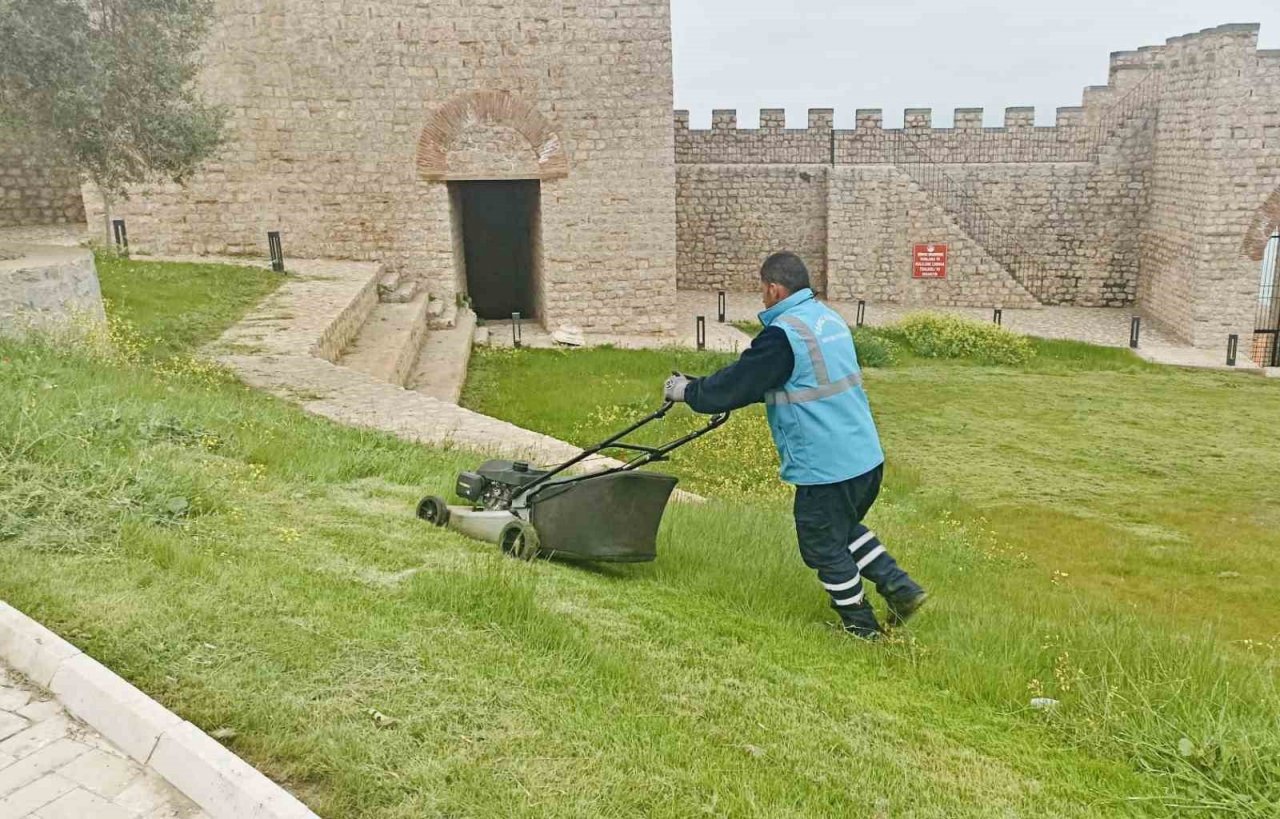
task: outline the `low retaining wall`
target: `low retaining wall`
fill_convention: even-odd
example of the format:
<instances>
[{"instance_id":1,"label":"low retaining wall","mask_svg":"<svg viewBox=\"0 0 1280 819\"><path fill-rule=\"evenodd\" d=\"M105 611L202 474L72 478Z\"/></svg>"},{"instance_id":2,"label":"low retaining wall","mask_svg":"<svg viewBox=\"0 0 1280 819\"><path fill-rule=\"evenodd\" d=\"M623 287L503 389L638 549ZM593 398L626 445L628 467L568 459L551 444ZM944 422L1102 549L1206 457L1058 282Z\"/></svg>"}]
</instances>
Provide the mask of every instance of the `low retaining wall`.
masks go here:
<instances>
[{"instance_id":1,"label":"low retaining wall","mask_svg":"<svg viewBox=\"0 0 1280 819\"><path fill-rule=\"evenodd\" d=\"M0 245L0 335L21 335L33 330L39 331L62 330L70 327L88 329L105 323L105 313L93 255L86 249L29 245Z\"/></svg>"}]
</instances>

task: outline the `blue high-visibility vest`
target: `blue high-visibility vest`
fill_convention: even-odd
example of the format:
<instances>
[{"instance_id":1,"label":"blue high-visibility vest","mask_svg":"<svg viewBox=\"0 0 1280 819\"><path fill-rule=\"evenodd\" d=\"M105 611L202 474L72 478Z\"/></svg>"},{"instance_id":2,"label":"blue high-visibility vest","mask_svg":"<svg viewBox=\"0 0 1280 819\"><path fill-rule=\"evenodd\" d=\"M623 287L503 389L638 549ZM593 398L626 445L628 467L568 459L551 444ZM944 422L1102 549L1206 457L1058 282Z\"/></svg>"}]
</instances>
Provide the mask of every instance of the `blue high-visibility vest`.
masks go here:
<instances>
[{"instance_id":1,"label":"blue high-visibility vest","mask_svg":"<svg viewBox=\"0 0 1280 819\"><path fill-rule=\"evenodd\" d=\"M884 462L884 455L862 383L862 376L850 328L840 315L817 300L810 289L800 290L759 315L762 324L784 329L794 354L795 366L790 377L781 388L765 394L768 421L781 462L781 478L790 484L805 485L837 483L870 471Z\"/></svg>"}]
</instances>

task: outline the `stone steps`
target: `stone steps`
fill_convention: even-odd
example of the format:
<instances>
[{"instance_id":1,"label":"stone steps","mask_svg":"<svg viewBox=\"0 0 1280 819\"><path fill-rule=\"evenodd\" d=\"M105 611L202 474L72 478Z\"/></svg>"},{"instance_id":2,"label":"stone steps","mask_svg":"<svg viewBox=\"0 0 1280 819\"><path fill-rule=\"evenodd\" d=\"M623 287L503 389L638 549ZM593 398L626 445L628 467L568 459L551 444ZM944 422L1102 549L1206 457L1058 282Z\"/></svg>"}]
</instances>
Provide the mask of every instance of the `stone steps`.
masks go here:
<instances>
[{"instance_id":1,"label":"stone steps","mask_svg":"<svg viewBox=\"0 0 1280 819\"><path fill-rule=\"evenodd\" d=\"M346 350L338 363L342 366L364 373L397 386L404 386L414 369L427 331L429 310L433 307L428 294L422 291L406 302L380 302L375 305L350 346Z\"/></svg>"},{"instance_id":2,"label":"stone steps","mask_svg":"<svg viewBox=\"0 0 1280 819\"><path fill-rule=\"evenodd\" d=\"M407 388L447 403L458 403L466 377L476 326L476 317L470 310L460 309L457 313L452 327L430 330L427 334L416 363L406 383Z\"/></svg>"},{"instance_id":3,"label":"stone steps","mask_svg":"<svg viewBox=\"0 0 1280 819\"><path fill-rule=\"evenodd\" d=\"M380 301L394 303L407 303L416 299L423 290L423 284L421 280L416 278L410 278L406 279L397 274L389 274L380 281L379 287Z\"/></svg>"}]
</instances>

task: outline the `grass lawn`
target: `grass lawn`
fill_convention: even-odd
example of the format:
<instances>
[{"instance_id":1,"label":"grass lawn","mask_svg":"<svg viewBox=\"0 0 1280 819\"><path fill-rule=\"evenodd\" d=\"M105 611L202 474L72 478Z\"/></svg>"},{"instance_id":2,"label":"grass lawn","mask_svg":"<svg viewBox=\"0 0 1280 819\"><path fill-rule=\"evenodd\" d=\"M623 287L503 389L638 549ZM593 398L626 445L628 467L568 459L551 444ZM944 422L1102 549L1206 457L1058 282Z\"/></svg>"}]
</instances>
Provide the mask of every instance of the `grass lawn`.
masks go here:
<instances>
[{"instance_id":1,"label":"grass lawn","mask_svg":"<svg viewBox=\"0 0 1280 819\"><path fill-rule=\"evenodd\" d=\"M187 351L248 308L185 298L194 277L225 279L226 268L178 277L165 266L133 264L131 287L150 281L147 299L113 305L146 338L169 326L204 328L123 362L0 341L0 596L59 632L285 784L325 817L520 816L955 816L1273 815L1280 802L1274 497L1264 484L1280 391L1259 381L1152 369L1081 349L1056 348L1018 370L906 359L867 378L894 464L873 524L937 597L910 633L884 646L857 645L834 632L820 592L796 555L786 493L777 486L759 413L745 412L672 464L689 486L717 497L711 504L670 508L653 565L588 568L502 559L495 548L421 525L411 513L418 496L451 487L453 474L477 459L319 420L202 367L181 366ZM655 402L658 381L674 365L695 372L716 364L713 355L595 352L486 351L478 357L466 399L500 416L584 442ZM1062 701L1048 713L1026 707L1040 693Z\"/></svg>"},{"instance_id":2,"label":"grass lawn","mask_svg":"<svg viewBox=\"0 0 1280 819\"><path fill-rule=\"evenodd\" d=\"M112 317L129 322L136 330L131 336L151 358L178 355L212 340L283 282L282 275L262 268L192 263L158 263L118 256L112 253L98 253L97 264L103 295Z\"/></svg>"}]
</instances>

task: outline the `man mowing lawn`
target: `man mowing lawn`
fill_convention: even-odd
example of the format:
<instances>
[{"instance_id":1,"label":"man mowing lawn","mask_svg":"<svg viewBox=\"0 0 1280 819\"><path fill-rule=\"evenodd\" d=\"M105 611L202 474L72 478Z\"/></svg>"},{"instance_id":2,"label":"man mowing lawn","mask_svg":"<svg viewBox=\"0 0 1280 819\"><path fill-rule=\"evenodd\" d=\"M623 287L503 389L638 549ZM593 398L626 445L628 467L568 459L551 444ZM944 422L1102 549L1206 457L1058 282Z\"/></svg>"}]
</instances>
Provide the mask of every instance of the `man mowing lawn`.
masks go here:
<instances>
[{"instance_id":1,"label":"man mowing lawn","mask_svg":"<svg viewBox=\"0 0 1280 819\"><path fill-rule=\"evenodd\" d=\"M872 581L887 603L890 626L904 622L924 604L928 594L903 571L874 534L862 522L878 496L883 474L884 455L863 386L852 333L841 316L815 299L806 265L794 252L772 254L760 269L764 310L759 317L764 328L736 362L705 378L691 378L678 373L668 379L664 389L666 400L686 402L694 411L709 414L738 409L763 400L769 425L781 462L781 479L796 486L794 513L801 557L817 574L847 632L865 639L876 639L883 633L864 590L862 576Z\"/></svg>"}]
</instances>

